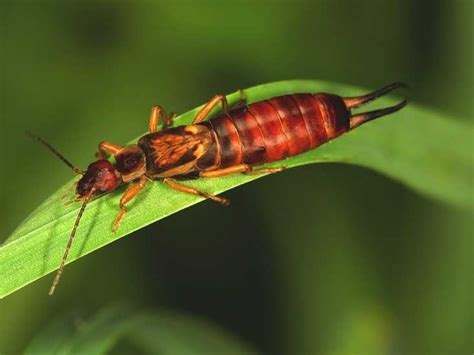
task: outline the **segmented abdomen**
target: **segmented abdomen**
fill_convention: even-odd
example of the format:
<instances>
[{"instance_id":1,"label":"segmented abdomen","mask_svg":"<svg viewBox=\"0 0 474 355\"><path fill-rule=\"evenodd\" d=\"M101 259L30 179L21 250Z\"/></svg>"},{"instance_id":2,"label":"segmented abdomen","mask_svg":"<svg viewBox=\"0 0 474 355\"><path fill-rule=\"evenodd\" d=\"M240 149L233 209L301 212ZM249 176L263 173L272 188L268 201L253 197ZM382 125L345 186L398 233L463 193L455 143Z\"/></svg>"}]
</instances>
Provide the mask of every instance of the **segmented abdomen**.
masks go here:
<instances>
[{"instance_id":1,"label":"segmented abdomen","mask_svg":"<svg viewBox=\"0 0 474 355\"><path fill-rule=\"evenodd\" d=\"M332 139L349 130L349 114L342 100L338 95L321 94L298 94L276 97L235 110L200 124L208 127L214 133L215 145L200 160L198 164L202 169L211 168L223 168L243 163L253 165L276 161L299 154L316 147Z\"/></svg>"}]
</instances>

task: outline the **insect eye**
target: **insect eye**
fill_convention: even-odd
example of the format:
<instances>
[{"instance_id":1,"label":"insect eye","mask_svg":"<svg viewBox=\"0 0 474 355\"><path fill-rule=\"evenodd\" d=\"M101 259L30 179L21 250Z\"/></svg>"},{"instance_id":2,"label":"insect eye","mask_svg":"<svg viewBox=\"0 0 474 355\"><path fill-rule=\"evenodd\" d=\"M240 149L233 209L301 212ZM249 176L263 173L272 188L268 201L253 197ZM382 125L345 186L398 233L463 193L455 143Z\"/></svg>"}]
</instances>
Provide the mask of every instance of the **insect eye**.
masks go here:
<instances>
[{"instance_id":1,"label":"insect eye","mask_svg":"<svg viewBox=\"0 0 474 355\"><path fill-rule=\"evenodd\" d=\"M90 184L86 182L80 181L78 185L77 186L77 193L81 196L83 196L87 194L87 193L90 189Z\"/></svg>"}]
</instances>

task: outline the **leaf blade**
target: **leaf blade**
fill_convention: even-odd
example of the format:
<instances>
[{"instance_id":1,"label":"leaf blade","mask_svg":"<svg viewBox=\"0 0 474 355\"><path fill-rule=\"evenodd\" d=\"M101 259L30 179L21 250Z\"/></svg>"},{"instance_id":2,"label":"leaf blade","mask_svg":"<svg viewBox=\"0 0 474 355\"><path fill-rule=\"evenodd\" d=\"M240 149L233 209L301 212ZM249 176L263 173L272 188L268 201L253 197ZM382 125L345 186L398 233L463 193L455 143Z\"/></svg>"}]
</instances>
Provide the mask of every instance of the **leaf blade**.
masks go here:
<instances>
[{"instance_id":1,"label":"leaf blade","mask_svg":"<svg viewBox=\"0 0 474 355\"><path fill-rule=\"evenodd\" d=\"M469 148L469 143L473 136L473 125L464 124L413 104L394 115L363 126L340 137L314 150L270 165L292 167L311 163L332 162L356 164L376 170L422 193L458 206L472 209L472 154ZM70 230L80 206L63 206L59 201L60 196L72 185L72 181L51 196L20 225L0 248L0 299L5 296L56 269L59 264ZM131 204L131 208L118 233L112 233L111 225L117 213L118 200L122 191L92 201L86 210L68 259L68 263L149 224L202 201L202 198L178 193L160 183L147 185L146 191ZM371 90L350 87L345 85L317 81L295 80L261 85L245 90L250 103L271 97L295 92L331 92L346 96L360 95ZM234 175L222 178L205 179L189 182L192 186L211 193L219 193L263 176ZM189 124L199 107L180 116L177 120L178 124ZM384 98L379 101L381 106L393 104L393 100ZM230 102L235 102L239 95L235 93L228 96Z\"/></svg>"},{"instance_id":2,"label":"leaf blade","mask_svg":"<svg viewBox=\"0 0 474 355\"><path fill-rule=\"evenodd\" d=\"M38 354L42 353L55 354L108 354L119 341L126 338L146 353L157 354L186 354L190 355L209 354L222 354L245 355L258 353L242 340L212 323L196 317L163 309L156 311L138 311L123 304L104 308L88 319L83 320L76 315L68 315L54 321L45 327L30 343L24 354Z\"/></svg>"}]
</instances>

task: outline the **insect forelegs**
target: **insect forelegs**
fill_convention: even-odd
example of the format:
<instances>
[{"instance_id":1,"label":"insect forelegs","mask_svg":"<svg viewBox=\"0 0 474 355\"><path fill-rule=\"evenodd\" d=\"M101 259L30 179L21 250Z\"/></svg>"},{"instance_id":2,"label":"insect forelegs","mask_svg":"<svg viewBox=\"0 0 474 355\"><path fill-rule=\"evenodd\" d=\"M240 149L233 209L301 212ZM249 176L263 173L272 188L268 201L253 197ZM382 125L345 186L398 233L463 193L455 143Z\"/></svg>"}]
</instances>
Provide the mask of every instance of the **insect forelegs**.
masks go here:
<instances>
[{"instance_id":1,"label":"insect forelegs","mask_svg":"<svg viewBox=\"0 0 474 355\"><path fill-rule=\"evenodd\" d=\"M120 211L114 222L112 229L115 233L119 227L127 212L126 204L137 196L147 184L148 180L147 176L142 176L138 182L127 189L120 201L119 208L120 206Z\"/></svg>"}]
</instances>

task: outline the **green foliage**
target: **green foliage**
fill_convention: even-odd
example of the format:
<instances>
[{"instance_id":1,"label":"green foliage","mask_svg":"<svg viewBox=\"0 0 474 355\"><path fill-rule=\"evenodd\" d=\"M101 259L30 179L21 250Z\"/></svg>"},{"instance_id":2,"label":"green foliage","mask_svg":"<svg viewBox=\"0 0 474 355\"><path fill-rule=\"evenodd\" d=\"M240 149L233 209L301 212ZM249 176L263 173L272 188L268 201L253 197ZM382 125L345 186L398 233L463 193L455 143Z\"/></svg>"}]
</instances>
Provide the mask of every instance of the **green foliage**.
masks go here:
<instances>
[{"instance_id":1,"label":"green foliage","mask_svg":"<svg viewBox=\"0 0 474 355\"><path fill-rule=\"evenodd\" d=\"M95 315L96 310L119 301L131 302L141 309L170 309L220 321L219 325L247 339L265 354L383 355L394 354L467 354L472 352L473 316L472 248L473 226L472 210L451 207L467 204L445 203L447 189L466 202L473 193L459 182L472 180L472 159L451 165L455 168L439 187L432 176L416 180L420 188L435 183L437 199L431 199L433 188L421 195L398 181L401 170L389 175L346 164L312 164L268 177L224 193L233 202L227 209L208 201L161 220L68 266L55 298L46 295L53 275L39 279L0 301L0 354L18 354L58 316L79 310ZM185 112L215 95L263 83L292 78L315 78L373 89L395 80L408 83L409 106L401 112L366 125L317 151L321 155L351 137L371 139L373 130L381 130L383 140L393 139L385 128L404 121L397 134L408 134L423 148L428 143L422 139L431 129L445 132L434 149L438 156L433 162L420 158L415 164L429 164L435 172L453 151L468 155L472 150L474 54L472 50L474 1L314 1L140 1L0 1L2 85L0 89L0 244L44 200L71 178L71 172L54 157L23 134L27 129L47 139L78 167L87 167L101 139L123 144L145 131L150 105L161 104L168 111ZM58 263L71 225L67 225L63 235L44 226L50 237L33 258L27 243L11 243L6 250L23 256L15 262L0 261L0 289L24 267L54 257L51 268ZM103 219L108 233L117 209L118 194L105 198L101 212L110 205L111 213L105 217L95 212L93 219ZM424 113L439 124L423 125L418 116L413 119L414 102L437 111ZM46 211L54 217L78 207L64 207L57 198ZM136 354L122 338L110 353ZM96 234L84 233L75 241L81 250ZM132 211L140 206L157 182L132 206ZM154 201L153 208L162 208L162 199ZM61 239L57 249L51 250L55 238Z\"/></svg>"},{"instance_id":2,"label":"green foliage","mask_svg":"<svg viewBox=\"0 0 474 355\"><path fill-rule=\"evenodd\" d=\"M174 354L186 355L227 354L231 355L256 354L256 352L236 338L208 322L185 315L163 310L159 311L137 311L127 307L118 306L106 308L86 321L75 315L70 315L59 319L46 326L31 342L24 354L47 354L56 355L77 354L92 355L107 354L121 341L125 341L145 353L169 355Z\"/></svg>"},{"instance_id":3,"label":"green foliage","mask_svg":"<svg viewBox=\"0 0 474 355\"><path fill-rule=\"evenodd\" d=\"M470 125L462 124L411 103L400 112L365 125L317 149L272 165L291 167L320 162L340 162L361 165L378 171L428 196L467 208L472 208L472 184L470 179L471 157L469 146L473 131ZM60 197L74 185L74 179L51 196L19 226L0 249L0 298L5 296L56 269L60 261L71 229L78 211L79 205L65 206L60 202ZM117 233L111 232L111 225L118 211L117 207L121 192L97 199L89 204L78 231L67 262L71 262L134 231L203 200L197 197L174 191L158 182L148 186L145 192L132 203L130 210ZM365 94L369 89L349 87L344 85L314 81L299 81L295 80L266 84L245 90L250 103L281 94L300 92L331 92L346 96ZM222 178L202 179L188 183L201 190L212 193L220 193L260 177L239 174ZM199 108L177 117L177 124L189 123ZM381 99L377 105L385 106L395 103L389 99ZM231 103L237 100L237 93L227 96Z\"/></svg>"}]
</instances>

